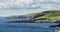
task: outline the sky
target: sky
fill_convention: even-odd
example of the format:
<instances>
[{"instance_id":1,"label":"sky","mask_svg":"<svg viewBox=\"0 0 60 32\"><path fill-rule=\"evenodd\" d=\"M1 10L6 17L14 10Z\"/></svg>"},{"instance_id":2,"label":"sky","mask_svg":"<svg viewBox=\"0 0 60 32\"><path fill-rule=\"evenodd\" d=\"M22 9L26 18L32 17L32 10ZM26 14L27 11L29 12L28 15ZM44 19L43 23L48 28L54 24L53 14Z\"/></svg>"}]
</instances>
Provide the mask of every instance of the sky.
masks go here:
<instances>
[{"instance_id":1,"label":"sky","mask_svg":"<svg viewBox=\"0 0 60 32\"><path fill-rule=\"evenodd\" d=\"M39 12L49 10L60 10L60 0L0 0L0 16L5 16L18 15L22 15L26 14Z\"/></svg>"}]
</instances>

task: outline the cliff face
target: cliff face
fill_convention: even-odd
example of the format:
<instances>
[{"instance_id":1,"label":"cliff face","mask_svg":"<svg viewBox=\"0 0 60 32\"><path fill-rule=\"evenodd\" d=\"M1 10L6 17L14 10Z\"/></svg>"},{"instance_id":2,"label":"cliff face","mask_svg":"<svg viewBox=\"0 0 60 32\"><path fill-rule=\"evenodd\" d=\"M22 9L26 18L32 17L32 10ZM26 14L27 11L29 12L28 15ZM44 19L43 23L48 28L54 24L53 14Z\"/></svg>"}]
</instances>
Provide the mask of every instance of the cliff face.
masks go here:
<instances>
[{"instance_id":1,"label":"cliff face","mask_svg":"<svg viewBox=\"0 0 60 32\"><path fill-rule=\"evenodd\" d=\"M9 20L9 17L5 23L35 23L35 20L31 18L32 19L25 18L23 18L21 19L22 18L18 19L20 18L16 19L12 18L13 19L10 18Z\"/></svg>"}]
</instances>

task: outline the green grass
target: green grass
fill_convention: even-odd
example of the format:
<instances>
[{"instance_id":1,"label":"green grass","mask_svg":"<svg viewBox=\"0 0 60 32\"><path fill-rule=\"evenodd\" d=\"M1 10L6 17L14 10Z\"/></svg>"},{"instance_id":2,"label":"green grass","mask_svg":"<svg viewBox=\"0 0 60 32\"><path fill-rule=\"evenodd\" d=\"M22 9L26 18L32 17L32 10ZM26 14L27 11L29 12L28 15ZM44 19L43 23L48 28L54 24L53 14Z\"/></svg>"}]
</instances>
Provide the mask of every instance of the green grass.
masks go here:
<instances>
[{"instance_id":1,"label":"green grass","mask_svg":"<svg viewBox=\"0 0 60 32\"><path fill-rule=\"evenodd\" d=\"M45 13L45 15L43 16L37 17L36 19L46 18L50 19L51 22L55 22L56 20L60 20L60 10L58 11L50 11L50 13ZM46 12L47 12L47 11L46 10ZM53 14L53 12L54 12L54 13ZM38 21L38 20L37 19L37 21Z\"/></svg>"},{"instance_id":2,"label":"green grass","mask_svg":"<svg viewBox=\"0 0 60 32\"><path fill-rule=\"evenodd\" d=\"M55 22L56 20L60 20L60 10L50 10L50 11L44 11L39 14L39 13L31 13L31 14L27 14L25 16L30 16L33 17L36 16L36 18L33 19L41 19L41 18L47 18L50 19L51 22ZM9 18L18 18L19 16L10 16ZM46 14L42 16L40 14ZM36 20L38 23L40 20ZM38 17L37 17L38 14ZM21 16L21 15L20 15Z\"/></svg>"}]
</instances>

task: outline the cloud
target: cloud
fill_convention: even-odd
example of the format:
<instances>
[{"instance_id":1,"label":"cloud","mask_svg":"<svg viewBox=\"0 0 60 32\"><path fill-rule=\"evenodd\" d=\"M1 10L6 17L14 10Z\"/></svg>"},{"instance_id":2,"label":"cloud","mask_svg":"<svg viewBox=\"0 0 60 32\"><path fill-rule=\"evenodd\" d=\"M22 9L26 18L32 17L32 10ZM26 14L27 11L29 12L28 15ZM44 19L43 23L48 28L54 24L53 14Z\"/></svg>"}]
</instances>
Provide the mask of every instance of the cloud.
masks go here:
<instances>
[{"instance_id":1,"label":"cloud","mask_svg":"<svg viewBox=\"0 0 60 32\"><path fill-rule=\"evenodd\" d=\"M0 0L0 9L60 9L60 6L59 8L60 4L60 0Z\"/></svg>"}]
</instances>

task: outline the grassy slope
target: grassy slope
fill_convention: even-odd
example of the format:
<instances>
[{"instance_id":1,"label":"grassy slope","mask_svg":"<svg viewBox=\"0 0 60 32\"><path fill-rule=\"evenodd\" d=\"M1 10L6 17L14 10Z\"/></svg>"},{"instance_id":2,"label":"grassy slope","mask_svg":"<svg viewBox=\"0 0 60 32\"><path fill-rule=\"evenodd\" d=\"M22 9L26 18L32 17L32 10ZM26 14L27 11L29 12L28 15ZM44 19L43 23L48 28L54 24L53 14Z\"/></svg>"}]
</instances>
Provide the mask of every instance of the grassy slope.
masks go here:
<instances>
[{"instance_id":1,"label":"grassy slope","mask_svg":"<svg viewBox=\"0 0 60 32\"><path fill-rule=\"evenodd\" d=\"M60 10L49 10L51 11L46 11L39 13L34 13L24 15L26 16L30 16L34 18L32 19L36 19L46 18L50 19L51 22L55 22L56 20L60 20ZM17 16L11 16L8 18L20 18ZM35 20L37 21L39 20Z\"/></svg>"},{"instance_id":2,"label":"grassy slope","mask_svg":"<svg viewBox=\"0 0 60 32\"><path fill-rule=\"evenodd\" d=\"M45 14L44 16L38 17L35 19L47 18L48 18L52 21L50 22L55 22L56 20L60 20L60 10L50 10L52 11L47 11L41 12ZM37 21L38 21L38 20L37 19Z\"/></svg>"}]
</instances>

